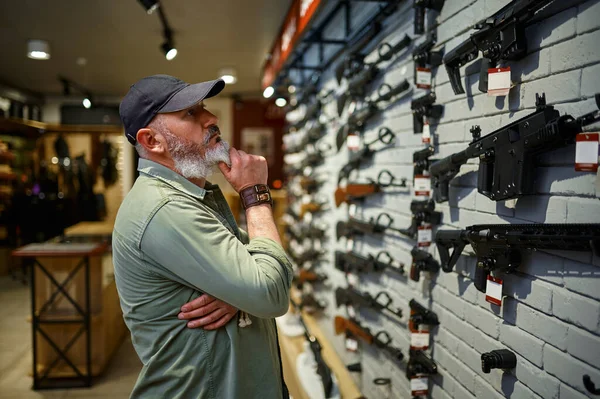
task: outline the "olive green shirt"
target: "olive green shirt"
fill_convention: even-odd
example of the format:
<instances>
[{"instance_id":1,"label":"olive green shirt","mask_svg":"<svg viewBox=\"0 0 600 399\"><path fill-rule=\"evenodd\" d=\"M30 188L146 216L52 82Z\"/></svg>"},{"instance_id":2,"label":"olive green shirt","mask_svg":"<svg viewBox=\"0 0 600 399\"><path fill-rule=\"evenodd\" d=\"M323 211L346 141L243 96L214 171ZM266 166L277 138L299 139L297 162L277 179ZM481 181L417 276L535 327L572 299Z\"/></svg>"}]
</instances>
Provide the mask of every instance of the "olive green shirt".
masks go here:
<instances>
[{"instance_id":1,"label":"olive green shirt","mask_svg":"<svg viewBox=\"0 0 600 399\"><path fill-rule=\"evenodd\" d=\"M116 283L125 322L131 333L133 346L144 365L131 395L135 398L281 398L288 394L283 382L277 335L274 318L287 312L289 304L289 290L292 278L291 265L281 245L268 238L248 239L248 235L239 228L218 186L207 183L204 190L173 171L152 161L140 159L138 168L140 175L120 206L115 222L112 245ZM226 326L212 331L188 328L185 321L177 318L182 305L205 292L249 314L252 324L243 328L238 326L238 317L234 317Z\"/></svg>"}]
</instances>

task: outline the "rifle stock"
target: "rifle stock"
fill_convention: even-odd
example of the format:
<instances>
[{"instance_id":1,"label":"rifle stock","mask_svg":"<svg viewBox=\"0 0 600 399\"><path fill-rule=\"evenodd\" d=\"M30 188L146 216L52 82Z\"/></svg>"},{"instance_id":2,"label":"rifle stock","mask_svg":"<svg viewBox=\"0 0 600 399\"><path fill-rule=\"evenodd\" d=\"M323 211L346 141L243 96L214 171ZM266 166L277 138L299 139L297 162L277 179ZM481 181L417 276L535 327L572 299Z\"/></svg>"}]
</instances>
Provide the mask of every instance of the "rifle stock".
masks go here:
<instances>
[{"instance_id":1,"label":"rifle stock","mask_svg":"<svg viewBox=\"0 0 600 399\"><path fill-rule=\"evenodd\" d=\"M357 199L361 199L381 191L379 185L373 183L363 184L349 183L344 188L338 187L335 192L335 201L336 207L339 207L342 203L351 201Z\"/></svg>"},{"instance_id":2,"label":"rifle stock","mask_svg":"<svg viewBox=\"0 0 600 399\"><path fill-rule=\"evenodd\" d=\"M354 336L358 337L369 344L373 344L373 336L370 332L368 328L361 326L358 322L345 318L341 316L336 316L334 320L335 334L338 335L344 333L350 333Z\"/></svg>"}]
</instances>

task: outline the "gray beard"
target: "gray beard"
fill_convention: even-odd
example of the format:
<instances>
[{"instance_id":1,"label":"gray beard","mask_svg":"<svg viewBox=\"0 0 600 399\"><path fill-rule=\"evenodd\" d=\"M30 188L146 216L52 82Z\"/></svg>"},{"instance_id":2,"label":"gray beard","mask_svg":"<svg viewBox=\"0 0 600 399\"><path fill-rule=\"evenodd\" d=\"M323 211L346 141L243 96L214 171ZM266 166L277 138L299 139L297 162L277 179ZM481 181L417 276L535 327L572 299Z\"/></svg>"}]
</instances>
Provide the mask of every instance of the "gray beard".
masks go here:
<instances>
[{"instance_id":1,"label":"gray beard","mask_svg":"<svg viewBox=\"0 0 600 399\"><path fill-rule=\"evenodd\" d=\"M212 175L213 169L219 162L223 162L231 167L231 162L229 154L229 144L222 139L214 148L206 149L204 157L201 156L201 150L209 144L210 138L209 134L203 144L198 144L188 140L177 137L169 132L165 135L169 151L175 164L175 169L183 176L188 179L193 178L201 178L205 179Z\"/></svg>"}]
</instances>

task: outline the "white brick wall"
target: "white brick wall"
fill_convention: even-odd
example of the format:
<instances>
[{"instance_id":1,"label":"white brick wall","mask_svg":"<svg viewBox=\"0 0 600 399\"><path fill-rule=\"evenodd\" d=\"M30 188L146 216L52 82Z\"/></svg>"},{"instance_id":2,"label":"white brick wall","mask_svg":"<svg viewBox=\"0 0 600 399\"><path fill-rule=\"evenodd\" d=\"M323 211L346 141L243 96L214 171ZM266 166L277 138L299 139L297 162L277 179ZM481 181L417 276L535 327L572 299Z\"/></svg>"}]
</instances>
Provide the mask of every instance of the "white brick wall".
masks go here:
<instances>
[{"instance_id":1,"label":"white brick wall","mask_svg":"<svg viewBox=\"0 0 600 399\"><path fill-rule=\"evenodd\" d=\"M407 330L408 301L414 298L437 313L441 324L432 333L431 355L438 365L439 374L432 378L430 393L431 398L556 398L564 399L592 397L583 387L582 376L588 373L600 387L600 260L587 253L566 253L558 251L540 251L525 255L523 264L515 274L505 275L503 305L501 309L486 302L484 295L473 287L474 258L464 255L452 273L421 278L419 283L391 274L359 276L359 288L375 294L384 289L394 300L394 307L403 307L405 315L402 323L365 309L358 316L375 332L385 328L408 358L409 334ZM479 124L484 135L533 111L536 93L546 92L547 102L576 117L596 108L592 96L600 90L600 0L591 0L527 29L528 56L519 61L510 63L515 86L506 99L491 99L477 90L479 71L468 66L460 69L467 95L454 95L443 64L437 69L435 90L439 103L446 105L444 114L433 128L437 136L435 159L463 150L471 139L470 127ZM474 224L503 223L600 223L600 200L596 197L595 174L573 171L574 145L542 156L536 172L536 196L496 203L477 193L477 161L464 165L458 177L451 182L449 203L436 204L436 210L443 212L443 228L463 228ZM397 177L412 177L412 152L422 148L420 136L412 133L411 99L420 97L425 91L414 88L412 93L396 102L384 113L367 124L364 135L366 142L372 140L380 127L387 126L397 135L395 147L374 154L373 163L364 165L352 176L357 180L374 177L385 167ZM397 364L375 348L364 348L360 356L365 371L357 377L364 394L371 398L410 398L404 364ZM468 37L470 26L507 4L509 0L448 0L437 19L438 46L448 51ZM344 276L333 267L333 252L345 249L345 240L335 241L334 227L336 220L347 220L347 205L334 208L333 197L338 172L348 159L348 150L342 149L338 155L332 151L319 171L329 171L331 178L319 193L330 198L332 210L316 217L331 224L329 241L324 247L330 249L329 264L324 265L332 286L347 286ZM358 215L365 219L385 211L394 217L394 227L406 227L410 221L410 191L401 189L396 193L379 194L358 205ZM366 254L385 249L397 260L410 267L410 250L416 242L396 234L387 234L380 238L367 237L356 239L354 251ZM413 36L411 1L406 1L402 11L388 20L384 38L395 44L407 33L414 38L413 47L426 38ZM517 367L509 373L494 369L489 375L481 372L480 353L503 348L512 349L517 355ZM372 85L375 90L382 81L394 86L403 79L413 80L412 47L387 66L386 73ZM316 293L331 303L320 323L342 358L349 364L357 357L344 351L343 337L333 336L332 321L335 314L345 315L344 308L336 309L331 292ZM334 88L338 94L343 93L345 82L339 88L331 70L321 75L323 90ZM356 2L353 20L355 25L373 10L373 4ZM346 120L344 115L339 122L334 122L324 141L334 145L337 128ZM391 393L372 384L377 377L392 378ZM335 116L335 104L327 104L324 112L330 117ZM326 36L337 37L341 23L329 30ZM307 64L317 55L306 53ZM436 248L432 245L430 252L439 259Z\"/></svg>"}]
</instances>

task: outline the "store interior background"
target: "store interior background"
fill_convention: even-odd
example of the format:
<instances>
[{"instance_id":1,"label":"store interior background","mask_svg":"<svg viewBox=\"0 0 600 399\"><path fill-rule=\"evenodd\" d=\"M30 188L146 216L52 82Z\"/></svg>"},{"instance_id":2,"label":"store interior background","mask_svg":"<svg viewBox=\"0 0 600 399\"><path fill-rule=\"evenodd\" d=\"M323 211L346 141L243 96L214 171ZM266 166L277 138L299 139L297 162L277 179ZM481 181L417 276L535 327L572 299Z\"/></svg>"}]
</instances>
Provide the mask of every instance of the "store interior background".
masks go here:
<instances>
[{"instance_id":1,"label":"store interior background","mask_svg":"<svg viewBox=\"0 0 600 399\"><path fill-rule=\"evenodd\" d=\"M6 162L15 178L2 181L2 213L0 217L0 341L0 398L128 397L141 366L127 335L101 378L89 389L32 391L31 386L32 350L29 285L26 264L10 255L14 248L32 242L44 242L79 222L114 219L123 196L135 181L137 159L134 148L124 139L118 115L118 104L130 85L142 77L157 74L169 74L191 83L215 79L224 71L234 74L237 81L228 85L219 96L206 102L209 110L219 117L219 124L223 138L238 148L251 145L242 139L242 132L269 134L270 185L281 188L282 170L281 138L284 125L284 111L262 95L260 78L263 65L292 0L226 1L164 0L162 6L178 55L169 62L161 48L165 35L158 13L147 14L140 1L69 0L56 2L25 0L0 3L0 47L4 50L0 67L0 140L14 156ZM79 175L79 168L70 169L74 176L65 174L64 159L56 159L55 142L59 135L66 141L72 161L81 154L89 173ZM117 171L116 181L106 181L102 178L103 142L110 143ZM50 45L50 60L35 60L27 57L27 46L30 39L44 40ZM84 199L94 210L84 213L82 194L78 195L80 176L93 184L93 198ZM216 173L211 180L233 193L220 174ZM66 179L75 177L72 194L66 193ZM93 106L86 110L81 101L89 95ZM57 192L64 192L63 205L55 205ZM51 179L55 184L44 185L43 179ZM88 129L72 128L81 125L94 126ZM48 189L42 200L38 194Z\"/></svg>"}]
</instances>

